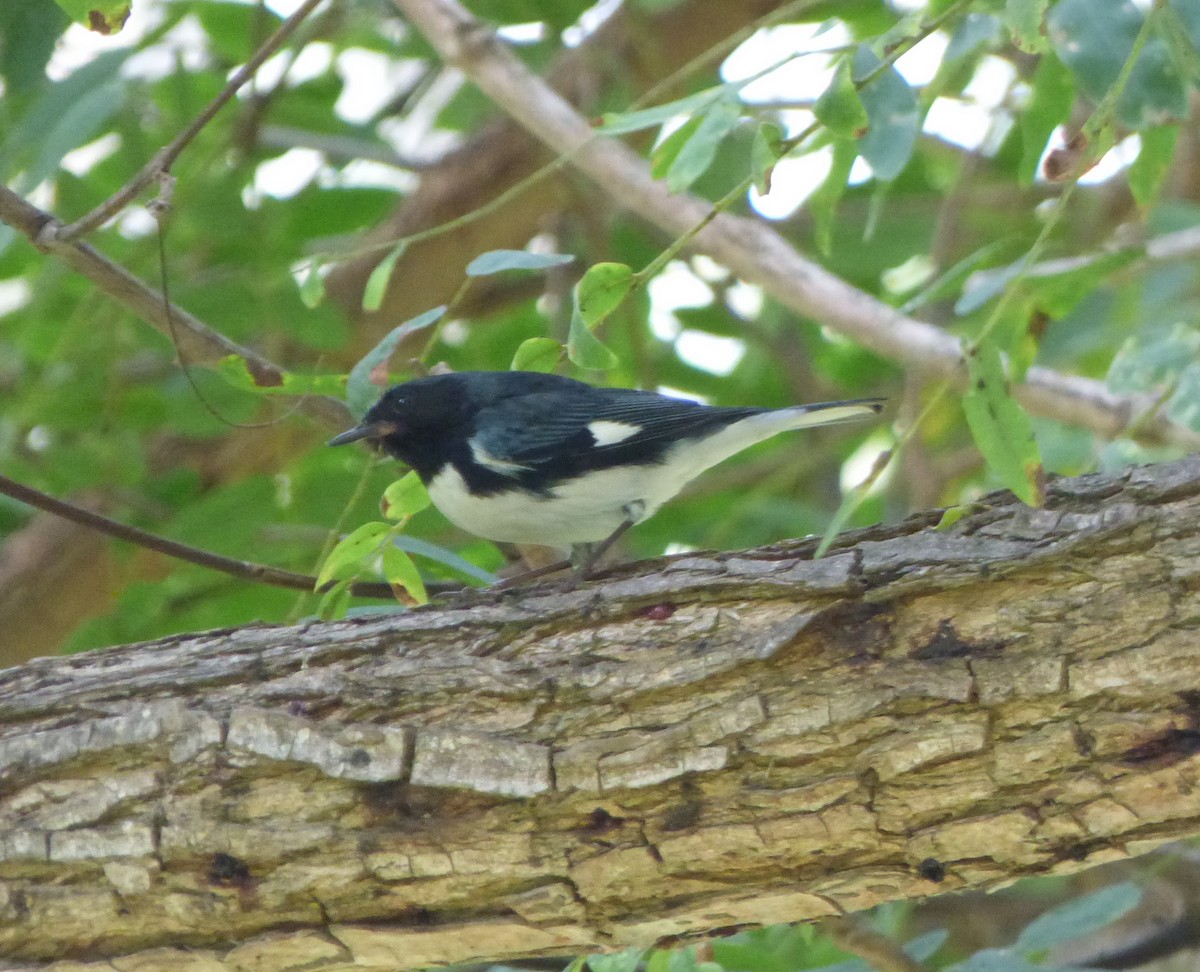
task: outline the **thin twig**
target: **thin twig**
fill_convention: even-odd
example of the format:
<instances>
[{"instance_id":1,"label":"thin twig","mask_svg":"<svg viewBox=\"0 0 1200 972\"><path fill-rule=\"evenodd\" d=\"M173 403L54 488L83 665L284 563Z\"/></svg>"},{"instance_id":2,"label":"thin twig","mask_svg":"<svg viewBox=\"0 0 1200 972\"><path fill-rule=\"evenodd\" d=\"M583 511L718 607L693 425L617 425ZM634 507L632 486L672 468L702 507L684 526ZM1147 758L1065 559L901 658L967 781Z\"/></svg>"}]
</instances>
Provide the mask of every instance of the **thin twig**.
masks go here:
<instances>
[{"instance_id":1,"label":"thin twig","mask_svg":"<svg viewBox=\"0 0 1200 972\"><path fill-rule=\"evenodd\" d=\"M228 558L209 551L187 545L106 517L51 496L0 474L0 492L23 503L115 538L191 563L219 571L232 576L269 585L312 592L318 578L260 564ZM355 582L350 591L358 596L392 600L395 596L389 584L377 582Z\"/></svg>"},{"instance_id":2,"label":"thin twig","mask_svg":"<svg viewBox=\"0 0 1200 972\"><path fill-rule=\"evenodd\" d=\"M324 0L305 0L233 75L223 89L175 139L162 149L123 187L82 218L70 224L47 223L42 232L51 236L37 241L41 243L72 241L96 229L121 211L164 172L169 172L172 165L196 136L255 74L260 66L279 49L307 17Z\"/></svg>"}]
</instances>

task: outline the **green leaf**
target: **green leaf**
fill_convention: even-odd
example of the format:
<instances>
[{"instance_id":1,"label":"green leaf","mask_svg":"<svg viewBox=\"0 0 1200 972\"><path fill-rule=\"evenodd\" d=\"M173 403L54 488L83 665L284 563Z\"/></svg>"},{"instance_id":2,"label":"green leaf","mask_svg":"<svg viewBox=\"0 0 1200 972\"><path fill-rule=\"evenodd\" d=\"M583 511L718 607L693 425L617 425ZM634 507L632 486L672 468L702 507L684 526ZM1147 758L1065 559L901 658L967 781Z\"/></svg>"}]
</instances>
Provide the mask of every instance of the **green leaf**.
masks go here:
<instances>
[{"instance_id":1,"label":"green leaf","mask_svg":"<svg viewBox=\"0 0 1200 972\"><path fill-rule=\"evenodd\" d=\"M309 395L326 395L342 399L346 386L346 376L331 374L306 375L284 372L280 375L273 372L256 374L249 363L239 355L229 355L217 362L215 369L228 383L241 390L264 394L294 396Z\"/></svg>"},{"instance_id":2,"label":"green leaf","mask_svg":"<svg viewBox=\"0 0 1200 972\"><path fill-rule=\"evenodd\" d=\"M1149 207L1156 199L1165 177L1173 160L1175 148L1180 129L1179 124L1168 124L1145 129L1140 134L1141 145L1138 156L1128 170L1128 180L1132 194L1140 207Z\"/></svg>"},{"instance_id":3,"label":"green leaf","mask_svg":"<svg viewBox=\"0 0 1200 972\"><path fill-rule=\"evenodd\" d=\"M578 367L589 370L607 370L616 366L618 360L615 354L594 336L577 309L572 313L567 345L568 359Z\"/></svg>"},{"instance_id":4,"label":"green leaf","mask_svg":"<svg viewBox=\"0 0 1200 972\"><path fill-rule=\"evenodd\" d=\"M852 66L849 57L842 57L829 85L816 102L813 109L815 117L835 135L844 138L856 138L865 133L869 123L868 115L854 83Z\"/></svg>"},{"instance_id":5,"label":"green leaf","mask_svg":"<svg viewBox=\"0 0 1200 972\"><path fill-rule=\"evenodd\" d=\"M1116 394L1137 394L1149 391L1160 392L1178 382L1185 367L1200 356L1200 333L1185 323L1177 323L1168 330L1141 334L1136 338L1128 339L1114 357L1106 377L1106 385Z\"/></svg>"},{"instance_id":6,"label":"green leaf","mask_svg":"<svg viewBox=\"0 0 1200 972\"><path fill-rule=\"evenodd\" d=\"M1032 964L1021 954L1011 949L1003 948L1001 949L983 949L975 953L963 962L950 966L947 972L1047 972L1042 966Z\"/></svg>"},{"instance_id":7,"label":"green leaf","mask_svg":"<svg viewBox=\"0 0 1200 972\"><path fill-rule=\"evenodd\" d=\"M590 955L587 960L592 972L636 972L639 963L644 950L636 947L632 947L622 951L606 954Z\"/></svg>"},{"instance_id":8,"label":"green leaf","mask_svg":"<svg viewBox=\"0 0 1200 972\"><path fill-rule=\"evenodd\" d=\"M425 558L487 586L497 583L499 579L496 575L479 567L450 550L438 545L407 534L402 534L393 538L394 543L409 554Z\"/></svg>"},{"instance_id":9,"label":"green leaf","mask_svg":"<svg viewBox=\"0 0 1200 972\"><path fill-rule=\"evenodd\" d=\"M131 12L131 3L127 0L57 0L60 6L72 19L93 31L105 35L118 33L124 25Z\"/></svg>"},{"instance_id":10,"label":"green leaf","mask_svg":"<svg viewBox=\"0 0 1200 972\"><path fill-rule=\"evenodd\" d=\"M627 113L608 113L604 115L604 122L597 130L606 135L626 134L658 126L665 122L682 115L692 115L704 109L720 98L726 89L724 84L658 106Z\"/></svg>"},{"instance_id":11,"label":"green leaf","mask_svg":"<svg viewBox=\"0 0 1200 972\"><path fill-rule=\"evenodd\" d=\"M868 129L858 142L859 152L871 166L874 176L881 181L889 181L897 177L910 159L915 146L920 117L916 96L905 80L894 67L889 67L861 90L860 97L868 118ZM858 46L854 57L853 70L855 81L864 78L880 65L880 61L866 44Z\"/></svg>"},{"instance_id":12,"label":"green leaf","mask_svg":"<svg viewBox=\"0 0 1200 972\"><path fill-rule=\"evenodd\" d=\"M644 972L671 972L670 967L670 961L673 953L671 949L653 949L646 960Z\"/></svg>"},{"instance_id":13,"label":"green leaf","mask_svg":"<svg viewBox=\"0 0 1200 972\"><path fill-rule=\"evenodd\" d=\"M963 398L963 407L975 442L990 468L1022 501L1031 506L1040 506L1044 500L1044 472L1028 415L1010 394L999 349L990 341L984 341L967 357L969 387Z\"/></svg>"},{"instance_id":14,"label":"green leaf","mask_svg":"<svg viewBox=\"0 0 1200 972\"><path fill-rule=\"evenodd\" d=\"M433 325L445 314L447 307L441 306L425 312L399 325L391 331L365 356L352 369L347 380L346 401L353 416L357 419L362 417L379 396L379 386L372 381L372 374L377 368L385 366L401 341L407 337Z\"/></svg>"},{"instance_id":15,"label":"green leaf","mask_svg":"<svg viewBox=\"0 0 1200 972\"><path fill-rule=\"evenodd\" d=\"M1168 56L1176 72L1194 86L1200 81L1200 52L1196 48L1198 29L1200 25L1200 7L1192 0L1177 0L1163 5L1158 10L1158 24L1166 45Z\"/></svg>"},{"instance_id":16,"label":"green leaf","mask_svg":"<svg viewBox=\"0 0 1200 972\"><path fill-rule=\"evenodd\" d=\"M667 186L673 192L686 191L711 165L716 155L719 144L736 126L741 116L742 109L740 101L733 95L719 99L705 111L701 121L692 135L680 149L667 172Z\"/></svg>"},{"instance_id":17,"label":"green leaf","mask_svg":"<svg viewBox=\"0 0 1200 972\"><path fill-rule=\"evenodd\" d=\"M996 240L981 247L957 262L926 285L899 308L901 313L910 314L928 304L946 297L960 286L965 278L982 264L992 262L1008 245L1004 240Z\"/></svg>"},{"instance_id":18,"label":"green leaf","mask_svg":"<svg viewBox=\"0 0 1200 972\"><path fill-rule=\"evenodd\" d=\"M423 581L415 564L409 555L394 544L389 544L383 548L382 566L385 579L391 586L402 588L418 604L427 604L429 599Z\"/></svg>"},{"instance_id":19,"label":"green leaf","mask_svg":"<svg viewBox=\"0 0 1200 972\"><path fill-rule=\"evenodd\" d=\"M510 370L524 371L551 372L556 367L563 353L563 348L559 341L546 337L533 337L525 340L519 345L511 363Z\"/></svg>"},{"instance_id":20,"label":"green leaf","mask_svg":"<svg viewBox=\"0 0 1200 972\"><path fill-rule=\"evenodd\" d=\"M301 300L305 307L312 309L316 308L324 298L324 283L319 262L313 259L310 263L299 290Z\"/></svg>"},{"instance_id":21,"label":"green leaf","mask_svg":"<svg viewBox=\"0 0 1200 972\"><path fill-rule=\"evenodd\" d=\"M407 248L407 241L400 241L372 271L365 286L362 299L362 308L366 311L377 311L381 306L396 264Z\"/></svg>"},{"instance_id":22,"label":"green leaf","mask_svg":"<svg viewBox=\"0 0 1200 972\"><path fill-rule=\"evenodd\" d=\"M947 46L944 56L944 62L949 63L971 56L979 49L985 47L990 48L998 44L1003 38L1003 30L999 19L989 14L973 12L962 17Z\"/></svg>"},{"instance_id":23,"label":"green leaf","mask_svg":"<svg viewBox=\"0 0 1200 972\"><path fill-rule=\"evenodd\" d=\"M1129 0L1108 0L1100 4L1092 0L1060 0L1047 13L1049 36L1059 57L1073 73L1080 87L1092 101L1099 103L1118 78L1144 21L1144 14ZM1116 111L1119 121L1137 130L1174 118L1183 119L1187 113L1187 85L1172 65L1166 42L1158 33L1147 40L1119 98Z\"/></svg>"},{"instance_id":24,"label":"green leaf","mask_svg":"<svg viewBox=\"0 0 1200 972\"><path fill-rule=\"evenodd\" d=\"M784 134L782 128L773 122L764 122L756 129L751 148L751 169L756 188L760 194L765 195L770 192L772 176L775 166L782 157L784 150Z\"/></svg>"},{"instance_id":25,"label":"green leaf","mask_svg":"<svg viewBox=\"0 0 1200 972\"><path fill-rule=\"evenodd\" d=\"M1075 88L1070 72L1053 52L1047 51L1039 59L1032 81L1032 90L1029 102L1020 116L1019 125L1021 135L1022 153L1018 171L1020 182L1031 185L1038 174L1038 165L1050 137L1055 129L1069 119L1075 97Z\"/></svg>"},{"instance_id":26,"label":"green leaf","mask_svg":"<svg viewBox=\"0 0 1200 972\"><path fill-rule=\"evenodd\" d=\"M1061 943L1084 937L1114 922L1138 905L1141 899L1141 889L1131 882L1125 881L1061 904L1044 913L1023 929L1013 947L1018 951L1028 954L1041 953Z\"/></svg>"},{"instance_id":27,"label":"green leaf","mask_svg":"<svg viewBox=\"0 0 1200 972\"><path fill-rule=\"evenodd\" d=\"M856 143L848 139L838 139L833 144L833 158L830 170L824 181L809 198L808 207L814 226L814 240L822 253L829 254L832 246L832 235L837 207L845 191L849 174L858 153Z\"/></svg>"},{"instance_id":28,"label":"green leaf","mask_svg":"<svg viewBox=\"0 0 1200 972\"><path fill-rule=\"evenodd\" d=\"M606 262L590 267L575 287L575 306L584 323L591 327L595 327L617 308L631 290L634 280L633 270L626 264Z\"/></svg>"},{"instance_id":29,"label":"green leaf","mask_svg":"<svg viewBox=\"0 0 1200 972\"><path fill-rule=\"evenodd\" d=\"M949 530L953 525L973 511L976 507L972 504L962 504L949 507L944 510L942 515L935 527L935 529L940 531Z\"/></svg>"},{"instance_id":30,"label":"green leaf","mask_svg":"<svg viewBox=\"0 0 1200 972\"><path fill-rule=\"evenodd\" d=\"M703 120L703 114L696 114L674 129L655 146L651 154L651 176L656 179L664 179L681 151L699 127Z\"/></svg>"},{"instance_id":31,"label":"green leaf","mask_svg":"<svg viewBox=\"0 0 1200 972\"><path fill-rule=\"evenodd\" d=\"M520 250L501 249L486 252L474 258L468 265L465 272L468 277L481 277L509 270L542 270L571 263L575 258L568 254L543 254Z\"/></svg>"},{"instance_id":32,"label":"green leaf","mask_svg":"<svg viewBox=\"0 0 1200 972\"><path fill-rule=\"evenodd\" d=\"M1063 317L1075 308L1082 299L1094 292L1103 281L1117 271L1127 267L1142 256L1141 251L1130 248L1088 259L1080 265L1052 274L1041 272L1025 276L1019 284L1022 291L1029 294L1037 308L1054 318Z\"/></svg>"},{"instance_id":33,"label":"green leaf","mask_svg":"<svg viewBox=\"0 0 1200 972\"><path fill-rule=\"evenodd\" d=\"M615 366L617 357L592 334L592 329L616 309L631 290L635 277L629 265L614 263L601 263L590 267L574 289L574 304L567 344L568 359L579 367L591 370L606 370Z\"/></svg>"},{"instance_id":34,"label":"green leaf","mask_svg":"<svg viewBox=\"0 0 1200 972\"><path fill-rule=\"evenodd\" d=\"M334 578L339 571L348 566L359 563L369 556L375 553L392 528L389 524L381 522L370 522L362 525L342 539L330 552L322 566L315 585L318 590Z\"/></svg>"},{"instance_id":35,"label":"green leaf","mask_svg":"<svg viewBox=\"0 0 1200 972\"><path fill-rule=\"evenodd\" d=\"M411 516L427 508L431 501L426 489L420 478L415 471L411 471L403 477L390 484L385 491L381 503L383 515L389 520L398 521Z\"/></svg>"},{"instance_id":36,"label":"green leaf","mask_svg":"<svg viewBox=\"0 0 1200 972\"><path fill-rule=\"evenodd\" d=\"M972 273L967 279L962 294L956 302L954 309L957 316L965 316L975 311L1002 293L1017 276L1022 273L1028 261L1027 255L1002 268Z\"/></svg>"},{"instance_id":37,"label":"green leaf","mask_svg":"<svg viewBox=\"0 0 1200 972\"><path fill-rule=\"evenodd\" d=\"M1013 37L1014 42L1019 49L1027 53L1041 53L1046 47L1046 41L1043 31L1043 26L1048 0L1006 0L1005 9L1006 20Z\"/></svg>"},{"instance_id":38,"label":"green leaf","mask_svg":"<svg viewBox=\"0 0 1200 972\"><path fill-rule=\"evenodd\" d=\"M1175 390L1171 395L1166 408L1167 415L1173 420L1194 430L1200 429L1200 366L1192 361L1182 368L1175 381Z\"/></svg>"},{"instance_id":39,"label":"green leaf","mask_svg":"<svg viewBox=\"0 0 1200 972\"><path fill-rule=\"evenodd\" d=\"M350 604L352 579L346 579L337 583L321 597L317 611L317 616L322 620L326 621L339 620L346 617Z\"/></svg>"},{"instance_id":40,"label":"green leaf","mask_svg":"<svg viewBox=\"0 0 1200 972\"><path fill-rule=\"evenodd\" d=\"M17 2L0 3L0 46L0 75L5 81L6 94L10 97L31 89L43 81L45 67L55 46L55 42L66 26L66 19L62 10L51 0L21 0Z\"/></svg>"}]
</instances>

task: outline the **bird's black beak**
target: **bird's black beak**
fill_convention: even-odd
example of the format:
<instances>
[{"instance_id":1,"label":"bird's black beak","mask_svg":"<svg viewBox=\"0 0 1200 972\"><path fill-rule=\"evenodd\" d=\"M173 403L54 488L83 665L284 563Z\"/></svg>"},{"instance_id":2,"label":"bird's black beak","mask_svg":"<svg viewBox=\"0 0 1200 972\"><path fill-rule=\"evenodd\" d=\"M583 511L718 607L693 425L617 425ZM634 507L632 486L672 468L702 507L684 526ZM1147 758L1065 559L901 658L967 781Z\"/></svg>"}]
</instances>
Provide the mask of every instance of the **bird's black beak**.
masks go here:
<instances>
[{"instance_id":1,"label":"bird's black beak","mask_svg":"<svg viewBox=\"0 0 1200 972\"><path fill-rule=\"evenodd\" d=\"M377 421L378 422L364 422L334 437L327 442L327 446L339 446L365 439L376 439L381 438L397 430L393 423Z\"/></svg>"}]
</instances>

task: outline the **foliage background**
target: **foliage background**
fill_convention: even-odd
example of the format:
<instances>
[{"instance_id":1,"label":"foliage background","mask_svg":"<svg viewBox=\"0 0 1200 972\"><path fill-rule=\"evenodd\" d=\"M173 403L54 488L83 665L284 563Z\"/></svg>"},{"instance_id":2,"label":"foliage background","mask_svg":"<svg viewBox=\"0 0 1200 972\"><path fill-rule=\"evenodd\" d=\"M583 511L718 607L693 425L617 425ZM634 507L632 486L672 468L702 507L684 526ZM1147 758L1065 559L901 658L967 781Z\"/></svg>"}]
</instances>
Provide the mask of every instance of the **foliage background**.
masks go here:
<instances>
[{"instance_id":1,"label":"foliage background","mask_svg":"<svg viewBox=\"0 0 1200 972\"><path fill-rule=\"evenodd\" d=\"M1200 422L1192 261L1147 259L1137 241L1195 226L1193 95L1200 3L1160 4L1138 64L1119 78L1147 12L1130 2L905 3L630 2L581 17L589 3L518 1L476 5L497 26L540 23L511 33L522 60L560 84L590 117L627 110L670 74L647 102L660 105L721 83L719 56L686 68L691 59L769 17L793 27L775 34L780 54L832 47L798 61L809 73L801 95L758 102L748 88L723 119L708 105L656 150L653 129L628 136L681 189L716 200L750 171L764 122L798 133L840 62L887 54L934 16L943 19L920 59L937 67L912 86L892 70L864 94L868 127L852 93L833 84L816 130L797 153L812 166L779 166L774 179L809 201L776 224L787 239L857 287L964 337L1012 353L1011 378L1031 362L1108 381L1116 392L1153 391L1177 421ZM428 349L423 334L391 358L393 379L442 361L454 368L506 368L526 338L567 339L572 285L586 267L607 260L644 268L671 242L564 170L463 226L407 248L396 261L379 311L363 311L363 289L383 250L362 247L423 231L487 204L549 157L523 138L382 2L344 0L321 9L181 157L165 246L172 297L215 329L303 375L343 374L400 321L457 297L452 320ZM312 572L331 534L369 519L394 470L319 444L329 431L288 412L287 400L236 387L217 369L180 366L171 342L16 234L0 228L0 470L49 493L86 502L114 517L226 555ZM685 258L635 294L596 330L618 361L607 373L559 367L597 382L669 388L725 405L884 395L896 402L892 429L852 428L781 438L714 472L628 539L629 554L643 557L684 546L736 548L824 530L842 492L930 401L930 382L763 298L703 258ZM135 11L139 26L81 57L66 15L49 0L29 0L0 10L0 165L6 184L68 221L102 201L183 128L281 19L269 6L205 0L144 0ZM315 601L100 540L0 499L0 631L6 658L156 637L170 632L311 615ZM1002 462L982 460L955 394L938 399L852 522L864 523L968 499L1010 481ZM1169 454L1126 437L1111 442L1045 414L1032 425L1047 469L1066 474ZM1089 153L1122 143L1063 203L1066 181L1047 182L1038 163L1057 126L1082 127L1117 83L1121 97L1093 132ZM103 253L146 280L159 278L153 219L135 206L90 239ZM490 571L503 562L492 546L457 533L430 509L414 518L408 533L445 551L419 561L430 577L449 576L450 550ZM1026 278L996 315L997 278L970 272L1014 268L1051 221L1037 260L1127 250L1071 273ZM574 254L575 264L543 273L504 273L468 281L463 268L484 250L525 247ZM969 149L921 127L949 105L987 116L986 137ZM670 168L681 144L698 178ZM324 297L316 301L312 265L324 278ZM848 170L855 151L871 162Z\"/></svg>"},{"instance_id":2,"label":"foliage background","mask_svg":"<svg viewBox=\"0 0 1200 972\"><path fill-rule=\"evenodd\" d=\"M1149 442L1142 420L1111 436L1058 419L1052 408L1028 420L1005 393L1032 363L1104 383L1117 395L1145 395L1179 424L1200 432L1196 254L1200 219L1194 84L1200 79L1200 1L986 0L774 4L755 0L494 0L470 5L507 33L520 57L592 118L671 102L737 79L719 68L738 39L770 23L778 55L799 55L800 72L766 96L728 86L722 98L662 109L658 126L624 135L676 189L718 201L751 172L765 177L773 138L809 131L772 183L805 203L775 217L779 233L857 288L964 339L972 364L977 416L968 425L960 393L939 394L936 380L858 347L821 320L801 319L703 257L684 255L653 274L595 332L617 357L610 370L559 369L598 382L674 390L719 404L765 405L882 394L894 402L889 425L831 430L770 442L712 473L627 539L630 556L649 557L679 546L736 548L824 531L844 494L900 436L904 446L847 523L868 523L936 505L963 504L1002 484L1035 492L1040 466L1063 475L1172 456L1182 446ZM384 0L332 0L183 153L165 242L172 298L210 326L305 377L342 376L401 321L453 301L450 323L401 343L390 364L395 381L432 365L502 370L529 338L569 339L573 284L596 262L651 266L671 242L565 167L511 197L506 192L552 159L433 53ZM330 432L235 378L237 369L182 365L170 340L12 230L0 225L0 471L22 482L190 544L236 557L312 573L332 538L377 515L378 498L396 472L353 451L321 448ZM130 27L90 47L53 0L0 4L0 171L7 186L68 222L108 197L185 127L282 20L274 5L205 0L138 0ZM0 663L190 630L311 616L316 598L231 578L107 540L0 497ZM940 957L994 969L1031 967L1072 931L1105 925L1137 900L1126 884L1025 926L1040 893L1018 895L1006 952L971 951L996 939L962 942ZM721 967L780 970L827 965L842 953L803 929L771 929L719 945ZM407 531L430 579L500 568L504 555L423 510ZM159 280L155 221L137 205L88 239L141 279ZM570 266L468 278L467 264L486 251L530 244L576 257ZM917 56L856 93L852 82L937 21ZM909 908L876 914L875 925L902 940L922 930ZM372 272L398 239L423 234L374 277L380 308L363 310ZM690 972L706 955L658 952L655 972ZM943 945L936 928L911 942L922 960ZM637 956L615 956L596 972L635 968ZM744 192L728 206L753 213Z\"/></svg>"}]
</instances>

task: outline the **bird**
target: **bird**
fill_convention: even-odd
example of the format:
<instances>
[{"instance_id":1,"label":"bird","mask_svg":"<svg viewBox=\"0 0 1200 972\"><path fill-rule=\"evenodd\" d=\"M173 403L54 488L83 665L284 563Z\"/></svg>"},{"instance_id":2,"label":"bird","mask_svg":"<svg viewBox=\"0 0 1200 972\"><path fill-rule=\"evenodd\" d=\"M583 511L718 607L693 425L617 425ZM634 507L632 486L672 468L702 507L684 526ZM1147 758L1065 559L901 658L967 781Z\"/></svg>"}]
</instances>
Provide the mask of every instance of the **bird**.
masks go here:
<instances>
[{"instance_id":1,"label":"bird","mask_svg":"<svg viewBox=\"0 0 1200 972\"><path fill-rule=\"evenodd\" d=\"M868 418L881 412L884 399L869 398L780 407L718 407L644 390L599 387L552 373L516 371L464 371L417 378L387 389L356 426L328 440L331 447L363 440L410 466L425 484L432 503L457 527L487 540L568 548L577 571L585 574L627 529L651 516L691 480L723 460L780 432Z\"/></svg>"}]
</instances>

